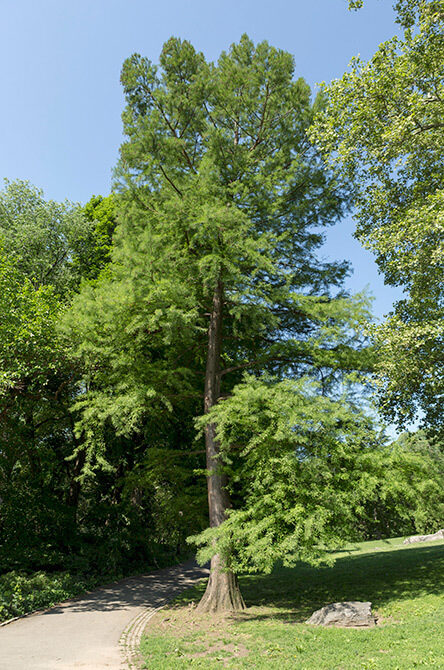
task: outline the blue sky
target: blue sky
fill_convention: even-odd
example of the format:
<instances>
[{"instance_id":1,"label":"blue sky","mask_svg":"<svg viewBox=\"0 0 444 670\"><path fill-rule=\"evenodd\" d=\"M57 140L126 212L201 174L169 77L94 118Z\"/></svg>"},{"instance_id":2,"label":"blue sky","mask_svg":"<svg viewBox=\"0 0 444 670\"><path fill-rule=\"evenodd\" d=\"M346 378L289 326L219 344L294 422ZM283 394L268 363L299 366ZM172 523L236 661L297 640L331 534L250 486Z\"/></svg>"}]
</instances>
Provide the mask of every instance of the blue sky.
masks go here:
<instances>
[{"instance_id":1,"label":"blue sky","mask_svg":"<svg viewBox=\"0 0 444 670\"><path fill-rule=\"evenodd\" d=\"M311 86L341 76L352 57L359 53L365 60L372 55L380 42L397 32L390 0L367 0L367 6L359 12L348 12L346 0L224 0L170 0L164 3L145 0L1 0L0 43L2 104L0 108L0 177L28 179L43 190L48 198L85 202L94 194L108 194L111 187L111 177L122 139L120 114L123 108L123 97L119 81L120 70L123 60L132 53L138 52L156 62L164 41L173 35L189 40L211 60L217 59L218 55L245 32L256 41L267 39L272 45L287 50L295 56L298 76L303 76ZM400 296L400 291L384 286L371 255L352 238L353 222L348 218L330 231L324 253L329 258L347 258L353 262L354 273L347 283L352 292L368 286L375 297L374 312L379 318L390 309L393 300Z\"/></svg>"}]
</instances>

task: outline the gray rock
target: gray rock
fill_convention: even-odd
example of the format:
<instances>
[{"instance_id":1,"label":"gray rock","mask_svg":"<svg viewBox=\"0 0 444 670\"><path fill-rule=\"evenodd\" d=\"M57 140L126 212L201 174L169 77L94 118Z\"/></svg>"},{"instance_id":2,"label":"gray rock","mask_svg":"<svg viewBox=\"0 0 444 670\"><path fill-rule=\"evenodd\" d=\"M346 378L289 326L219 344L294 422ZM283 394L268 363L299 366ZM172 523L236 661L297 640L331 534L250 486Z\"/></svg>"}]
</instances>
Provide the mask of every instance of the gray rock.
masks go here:
<instances>
[{"instance_id":1,"label":"gray rock","mask_svg":"<svg viewBox=\"0 0 444 670\"><path fill-rule=\"evenodd\" d=\"M371 602L350 601L342 602L330 604L314 612L306 623L316 625L343 627L371 627L375 626L376 620L371 611Z\"/></svg>"},{"instance_id":2,"label":"gray rock","mask_svg":"<svg viewBox=\"0 0 444 670\"><path fill-rule=\"evenodd\" d=\"M442 529L433 534L412 536L404 540L403 544L409 544L413 543L429 541L438 540L444 539L444 529Z\"/></svg>"}]
</instances>

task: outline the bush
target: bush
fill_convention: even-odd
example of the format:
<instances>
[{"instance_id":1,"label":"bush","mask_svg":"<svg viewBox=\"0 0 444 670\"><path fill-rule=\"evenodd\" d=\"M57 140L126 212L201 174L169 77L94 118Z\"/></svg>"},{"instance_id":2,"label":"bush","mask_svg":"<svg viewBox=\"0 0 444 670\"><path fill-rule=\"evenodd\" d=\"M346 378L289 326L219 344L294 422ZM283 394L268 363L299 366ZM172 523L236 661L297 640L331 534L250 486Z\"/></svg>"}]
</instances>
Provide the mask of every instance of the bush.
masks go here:
<instances>
[{"instance_id":1,"label":"bush","mask_svg":"<svg viewBox=\"0 0 444 670\"><path fill-rule=\"evenodd\" d=\"M89 578L64 572L60 573L50 574L39 572L28 575L22 572L13 571L0 576L0 622L40 609L49 607L59 602L75 596L97 585L98 577Z\"/></svg>"}]
</instances>

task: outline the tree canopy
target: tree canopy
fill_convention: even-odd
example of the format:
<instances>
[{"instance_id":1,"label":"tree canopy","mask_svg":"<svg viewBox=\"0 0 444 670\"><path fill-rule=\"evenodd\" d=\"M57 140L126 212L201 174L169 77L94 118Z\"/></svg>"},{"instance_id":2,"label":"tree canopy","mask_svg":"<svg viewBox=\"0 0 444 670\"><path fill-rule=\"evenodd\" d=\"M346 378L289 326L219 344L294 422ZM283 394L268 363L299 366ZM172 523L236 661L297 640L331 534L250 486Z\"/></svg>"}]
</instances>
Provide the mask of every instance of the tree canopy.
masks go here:
<instances>
[{"instance_id":1,"label":"tree canopy","mask_svg":"<svg viewBox=\"0 0 444 670\"><path fill-rule=\"evenodd\" d=\"M397 3L398 20L404 27L404 38L396 37L382 44L368 64L354 58L350 71L324 89L328 103L317 119L311 135L325 155L342 171L344 178L353 182L357 224L356 235L374 254L387 283L404 288L405 297L397 302L385 323L375 331L377 344L381 407L386 416L402 425L423 413L425 424L438 430L442 428L443 358L443 302L442 279L443 257L443 160L444 145L443 102L444 69L443 7L441 2L409 1Z\"/></svg>"},{"instance_id":2,"label":"tree canopy","mask_svg":"<svg viewBox=\"0 0 444 670\"><path fill-rule=\"evenodd\" d=\"M60 203L50 200L45 200L43 192L26 181L19 180L11 182L5 179L5 187L0 193L0 240L5 253L11 258L18 269L23 272L34 285L52 285L59 295L65 295L78 286L80 279L79 273L76 267L75 258L84 255L93 239L93 224L86 220L81 206L67 201Z\"/></svg>"},{"instance_id":3,"label":"tree canopy","mask_svg":"<svg viewBox=\"0 0 444 670\"><path fill-rule=\"evenodd\" d=\"M184 551L186 536L203 526L202 487L197 486L192 468L200 464L196 455L183 462L182 455L171 453L168 461L173 465L165 472L163 444L179 444L193 430L185 408L167 420L161 416L129 443L106 427L104 451L108 467L88 478L87 458L74 429L78 416L74 406L84 385L83 369L72 355L70 341L60 336L58 324L83 279L85 286L95 283L106 268L115 220L112 197L93 197L85 208L45 200L43 193L26 182L10 182L0 196L0 339L0 573L17 567L24 570L65 568L93 573L112 573L131 570L130 566L169 561ZM149 458L145 444L146 435L153 436Z\"/></svg>"},{"instance_id":4,"label":"tree canopy","mask_svg":"<svg viewBox=\"0 0 444 670\"><path fill-rule=\"evenodd\" d=\"M82 413L77 432L85 437L91 464L103 454L103 428L109 420L119 434L129 437L162 411L177 411L186 398L193 417L205 412L204 426L210 524L215 529L225 521L230 507L228 472L221 459L216 423L210 418L212 408L230 394L245 370L255 375L272 374L276 379L305 376L319 381L319 394L334 393L344 373L366 373L371 367L371 353L365 349L362 325L369 315L365 296L349 297L339 289L348 267L345 263L323 263L316 253L323 240L322 229L338 220L347 204L347 189L341 189L308 140L306 131L320 102L311 102L309 88L303 80L294 78L293 57L262 42L255 46L246 35L212 65L187 42L172 38L164 46L158 67L136 54L125 61L121 74L127 101L123 117L126 138L117 172L120 214L109 277L79 293L65 322L66 332L86 370L87 391L75 405ZM243 606L229 567L229 555L212 555L212 575L203 606L210 608ZM312 543L313 553L321 551Z\"/></svg>"}]
</instances>

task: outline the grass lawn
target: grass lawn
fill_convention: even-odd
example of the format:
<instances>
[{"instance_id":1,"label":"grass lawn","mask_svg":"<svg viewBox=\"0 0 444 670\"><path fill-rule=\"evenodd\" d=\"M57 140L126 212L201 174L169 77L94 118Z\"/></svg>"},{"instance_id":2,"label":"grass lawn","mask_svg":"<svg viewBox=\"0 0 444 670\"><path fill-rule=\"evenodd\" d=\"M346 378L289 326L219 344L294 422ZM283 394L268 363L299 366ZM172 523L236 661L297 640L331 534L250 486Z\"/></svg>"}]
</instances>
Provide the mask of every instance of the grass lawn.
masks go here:
<instances>
[{"instance_id":1,"label":"grass lawn","mask_svg":"<svg viewBox=\"0 0 444 670\"><path fill-rule=\"evenodd\" d=\"M411 670L418 667L444 668L444 541L402 546L402 538L352 545L338 555L334 567L313 568L305 565L292 569L278 569L268 576L244 576L239 580L248 609L238 614L197 616L194 608L204 589L204 585L191 589L169 606L155 615L146 629L141 646L144 667L150 670L194 668L232 668L324 670ZM303 624L311 613L326 604L343 600L371 601L373 610L379 618L376 628L364 629L325 628Z\"/></svg>"}]
</instances>

